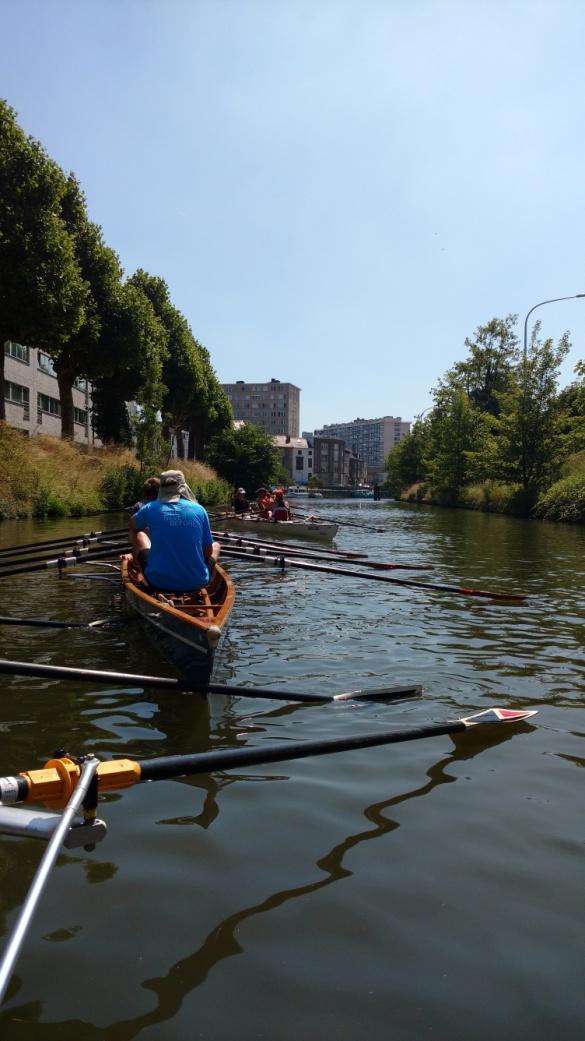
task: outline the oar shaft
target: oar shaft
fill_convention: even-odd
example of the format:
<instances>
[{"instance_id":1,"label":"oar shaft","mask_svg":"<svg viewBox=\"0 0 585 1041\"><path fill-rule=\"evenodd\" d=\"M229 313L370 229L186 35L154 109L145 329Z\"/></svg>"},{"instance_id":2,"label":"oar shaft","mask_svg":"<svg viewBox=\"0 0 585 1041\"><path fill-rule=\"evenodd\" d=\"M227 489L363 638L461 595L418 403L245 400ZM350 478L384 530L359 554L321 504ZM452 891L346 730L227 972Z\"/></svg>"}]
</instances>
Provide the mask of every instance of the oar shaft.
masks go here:
<instances>
[{"instance_id":1,"label":"oar shaft","mask_svg":"<svg viewBox=\"0 0 585 1041\"><path fill-rule=\"evenodd\" d=\"M68 548L64 549L60 557L54 559L68 559L71 557L83 557L90 558L97 553L101 552L101 547L115 550L128 545L128 540L117 540L100 540L98 545L94 546L84 546ZM44 555L21 560L11 560L5 563L0 560L0 578L12 572L12 565L15 564L21 568L27 568L42 563L44 564L49 563Z\"/></svg>"},{"instance_id":2,"label":"oar shaft","mask_svg":"<svg viewBox=\"0 0 585 1041\"><path fill-rule=\"evenodd\" d=\"M17 675L93 683L107 683L113 686L126 686L172 690L194 690L235 696L288 701L310 704L321 704L362 698L372 700L397 700L401 698L421 696L422 688L414 686L379 688L372 690L356 690L343 694L331 695L289 691L285 689L246 687L216 683L211 683L197 688L173 678L59 666L0 659L0 674Z\"/></svg>"},{"instance_id":3,"label":"oar shaft","mask_svg":"<svg viewBox=\"0 0 585 1041\"><path fill-rule=\"evenodd\" d=\"M98 759L90 759L83 764L79 781L63 814L60 821L49 842L38 868L5 950L0 967L0 1004L3 999L29 926L51 871L59 854L65 836L69 828L71 821L81 805L86 795L93 776L99 763Z\"/></svg>"},{"instance_id":4,"label":"oar shaft","mask_svg":"<svg viewBox=\"0 0 585 1041\"><path fill-rule=\"evenodd\" d=\"M288 567L321 572L406 586L453 593L469 596L474 596L505 601L526 599L525 595L485 591L464 587L433 583L429 583L414 579L402 579L386 575L374 574L332 566L303 561L283 556L282 557L262 558L260 562L276 567ZM225 552L226 556L246 556L241 550L233 550L226 547Z\"/></svg>"},{"instance_id":5,"label":"oar shaft","mask_svg":"<svg viewBox=\"0 0 585 1041\"><path fill-rule=\"evenodd\" d=\"M62 556L37 564L0 571L0 579L10 577L15 575L39 572L44 570L59 569L111 556L124 547L126 543L122 543L103 550L92 550L86 553L79 553L76 555Z\"/></svg>"},{"instance_id":6,"label":"oar shaft","mask_svg":"<svg viewBox=\"0 0 585 1041\"><path fill-rule=\"evenodd\" d=\"M13 546L0 548L0 556L5 556L18 554L26 552L30 550L38 550L48 547L74 543L108 536L121 534L127 531L127 527L104 532L100 531L93 531L76 535L63 536L58 538Z\"/></svg>"}]
</instances>

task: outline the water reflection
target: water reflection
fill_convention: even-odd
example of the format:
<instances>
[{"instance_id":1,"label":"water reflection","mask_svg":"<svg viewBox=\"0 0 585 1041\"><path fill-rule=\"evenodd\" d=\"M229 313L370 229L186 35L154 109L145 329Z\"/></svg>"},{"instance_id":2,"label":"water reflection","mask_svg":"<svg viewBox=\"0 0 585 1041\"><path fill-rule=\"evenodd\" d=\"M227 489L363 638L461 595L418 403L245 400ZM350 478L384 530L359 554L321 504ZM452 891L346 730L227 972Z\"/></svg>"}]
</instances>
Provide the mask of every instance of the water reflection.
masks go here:
<instances>
[{"instance_id":1,"label":"water reflection","mask_svg":"<svg viewBox=\"0 0 585 1041\"><path fill-rule=\"evenodd\" d=\"M454 764L470 760L482 752L508 741L522 729L525 733L535 729L526 722L521 728L480 728L451 736L453 751L433 764L427 772L428 781L423 785L367 806L363 810L363 816L374 826L347 836L316 861L316 865L325 877L272 893L263 900L233 913L217 924L193 953L173 964L166 976L144 980L141 986L157 995L157 1006L149 1012L102 1027L80 1020L40 1023L44 1003L36 1001L12 1008L0 1016L7 1025L18 1022L22 1039L54 1038L56 1029L65 1041L76 1041L80 1035L87 1041L130 1041L147 1028L173 1019L180 1010L187 996L204 983L213 969L224 960L245 952L237 936L244 922L277 910L287 903L307 897L352 875L353 871L344 865L345 856L361 844L383 837L400 827L399 822L386 814L388 810L414 799L425 797L442 785L456 783L457 777L447 771ZM9 997L14 997L20 988L20 981L13 980ZM35 1028L32 1033L27 1032L27 1027Z\"/></svg>"}]
</instances>

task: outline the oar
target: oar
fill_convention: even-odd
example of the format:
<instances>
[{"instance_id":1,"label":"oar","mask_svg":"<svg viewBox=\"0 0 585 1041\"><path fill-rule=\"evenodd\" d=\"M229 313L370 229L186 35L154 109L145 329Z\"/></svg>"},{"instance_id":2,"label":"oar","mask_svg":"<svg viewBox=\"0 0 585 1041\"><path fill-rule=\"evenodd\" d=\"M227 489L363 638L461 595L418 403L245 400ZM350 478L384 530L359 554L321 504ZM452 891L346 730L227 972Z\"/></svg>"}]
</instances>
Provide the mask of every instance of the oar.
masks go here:
<instances>
[{"instance_id":1,"label":"oar","mask_svg":"<svg viewBox=\"0 0 585 1041\"><path fill-rule=\"evenodd\" d=\"M9 556L5 555L0 557L0 568L10 567L12 564L21 565L37 562L33 559L35 554L42 552L42 556L36 558L43 559L47 552L59 551L64 554L80 548L85 548L95 544L94 548L99 548L99 544L108 544L113 540L117 541L123 536L115 535L108 538L105 534L74 540L64 540L62 546L48 547L41 546L20 551L16 550Z\"/></svg>"},{"instance_id":2,"label":"oar","mask_svg":"<svg viewBox=\"0 0 585 1041\"><path fill-rule=\"evenodd\" d=\"M377 562L359 559L359 561L349 560L342 556L337 557L314 550L297 549L293 550L287 545L286 550L287 558L296 559L300 558L304 560L308 558L315 560L338 560L343 563L355 564L360 567L375 570L392 570L396 569L417 570L434 570L433 566L419 565L394 562ZM238 547L241 553L253 556L263 556L274 557L274 551L277 547L266 548L262 546L251 546L243 544ZM233 547L231 543L224 547L225 552L229 554Z\"/></svg>"},{"instance_id":3,"label":"oar","mask_svg":"<svg viewBox=\"0 0 585 1041\"><path fill-rule=\"evenodd\" d=\"M128 540L105 541L107 540L100 540L99 546L86 546L75 548L63 549L62 557L90 557L98 551L101 547L105 548L116 549L127 545ZM44 563L46 559L44 555L20 560L11 560L7 562L0 560L0 577L11 572L12 565L15 564L19 567L26 567L40 563Z\"/></svg>"},{"instance_id":4,"label":"oar","mask_svg":"<svg viewBox=\"0 0 585 1041\"><path fill-rule=\"evenodd\" d=\"M248 697L318 704L355 700L391 701L421 696L423 688L415 685L386 687L352 691L335 695L291 692L281 687L275 689L248 687L216 683L196 686L174 678L46 665L0 659L0 673L7 674L96 683L106 683L110 685L165 689L177 691L190 690Z\"/></svg>"},{"instance_id":5,"label":"oar","mask_svg":"<svg viewBox=\"0 0 585 1041\"><path fill-rule=\"evenodd\" d=\"M343 526L347 526L359 529L359 530L370 531L376 533L384 533L386 529L356 522L352 522L341 520L337 518L329 518L317 517L313 514L307 514L300 511L295 508L294 512L304 519L312 519L316 521L328 521Z\"/></svg>"},{"instance_id":6,"label":"oar","mask_svg":"<svg viewBox=\"0 0 585 1041\"><path fill-rule=\"evenodd\" d=\"M0 549L0 555L7 555L17 553L30 549L41 549L45 547L54 546L61 544L79 542L101 536L107 536L127 532L127 528L114 529L107 532L93 531L76 535L63 536L58 538L18 545L10 547L4 547Z\"/></svg>"},{"instance_id":7,"label":"oar","mask_svg":"<svg viewBox=\"0 0 585 1041\"><path fill-rule=\"evenodd\" d=\"M109 618L96 620L88 623L42 619L26 618L11 616L0 616L0 625L16 625L28 627L69 628L96 628L114 622L118 623L122 619L113 619Z\"/></svg>"},{"instance_id":8,"label":"oar","mask_svg":"<svg viewBox=\"0 0 585 1041\"><path fill-rule=\"evenodd\" d=\"M102 792L129 787L141 782L155 781L288 761L298 759L459 733L482 724L521 723L535 715L537 710L514 710L491 708L459 719L412 728L398 728L394 730L337 738L330 738L301 742L280 742L275 745L220 750L137 761L126 759L101 762L97 769L98 790ZM48 801L57 802L71 785L76 783L80 767L67 756L57 765L53 759L42 769L24 771L15 776L0 778L0 800L11 803Z\"/></svg>"},{"instance_id":9,"label":"oar","mask_svg":"<svg viewBox=\"0 0 585 1041\"><path fill-rule=\"evenodd\" d=\"M288 553L289 548L296 554L302 554L304 549L295 545L292 548L286 540L280 540L276 542L226 531L212 530L213 536L221 541L228 541L258 546L279 551L285 546ZM328 550L323 548L320 554L337 559L360 559L368 555L364 553Z\"/></svg>"},{"instance_id":10,"label":"oar","mask_svg":"<svg viewBox=\"0 0 585 1041\"><path fill-rule=\"evenodd\" d=\"M68 566L73 566L113 555L116 549L124 548L118 545L115 549L111 548L96 551L92 550L86 553L77 553L77 555L67 556L62 556L34 565L15 568L4 571L0 571L0 579L17 575L37 572L56 568L60 570Z\"/></svg>"},{"instance_id":11,"label":"oar","mask_svg":"<svg viewBox=\"0 0 585 1041\"><path fill-rule=\"evenodd\" d=\"M426 589L437 592L442 591L468 596L480 597L500 601L522 601L526 600L526 595L522 594L481 590L461 586L427 583L419 580L398 578L325 565L284 557L258 557L252 554L251 559L259 563L281 568L290 567L358 578ZM246 557L245 551L224 547L224 554L228 557Z\"/></svg>"}]
</instances>

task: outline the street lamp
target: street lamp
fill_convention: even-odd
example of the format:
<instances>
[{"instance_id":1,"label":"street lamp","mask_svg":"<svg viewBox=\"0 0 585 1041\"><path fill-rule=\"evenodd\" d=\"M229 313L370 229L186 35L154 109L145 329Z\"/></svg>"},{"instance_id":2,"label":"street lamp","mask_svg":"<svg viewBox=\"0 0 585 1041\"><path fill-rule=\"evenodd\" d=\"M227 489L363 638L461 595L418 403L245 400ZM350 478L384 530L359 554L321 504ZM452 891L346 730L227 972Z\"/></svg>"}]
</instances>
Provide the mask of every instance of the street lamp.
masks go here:
<instances>
[{"instance_id":1,"label":"street lamp","mask_svg":"<svg viewBox=\"0 0 585 1041\"><path fill-rule=\"evenodd\" d=\"M585 298L585 293L580 294L575 294L568 296L546 300L536 304L530 309L526 316L524 324L524 329L523 352L524 361L526 364L527 356L527 326L529 317L535 309L546 304L570 299Z\"/></svg>"}]
</instances>

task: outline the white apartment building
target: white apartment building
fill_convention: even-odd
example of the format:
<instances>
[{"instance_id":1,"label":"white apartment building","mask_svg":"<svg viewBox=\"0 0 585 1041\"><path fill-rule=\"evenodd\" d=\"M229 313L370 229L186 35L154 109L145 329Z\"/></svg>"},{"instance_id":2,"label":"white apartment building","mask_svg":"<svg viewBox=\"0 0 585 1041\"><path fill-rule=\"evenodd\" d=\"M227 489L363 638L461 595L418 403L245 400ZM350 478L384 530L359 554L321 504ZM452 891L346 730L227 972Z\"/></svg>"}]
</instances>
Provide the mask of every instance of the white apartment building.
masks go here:
<instances>
[{"instance_id":1,"label":"white apartment building","mask_svg":"<svg viewBox=\"0 0 585 1041\"><path fill-rule=\"evenodd\" d=\"M402 421L401 417L386 416L374 419L359 419L349 422L326 425L321 429L315 431L315 436L341 438L349 449L367 465L368 479L373 479L383 473L384 461L391 449L410 433L410 423Z\"/></svg>"},{"instance_id":2,"label":"white apartment building","mask_svg":"<svg viewBox=\"0 0 585 1041\"><path fill-rule=\"evenodd\" d=\"M8 341L4 344L5 362L5 395L6 420L9 425L31 436L42 434L61 437L61 409L57 379L50 357L44 351ZM74 441L83 444L93 443L93 432L90 425L91 387L87 380L77 379L73 391L74 419Z\"/></svg>"}]
</instances>

